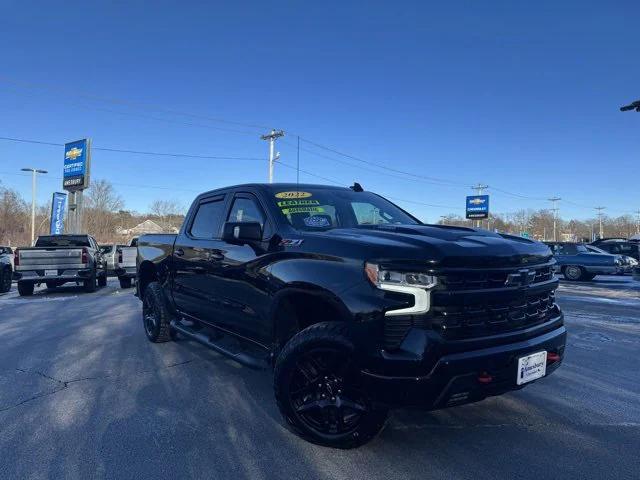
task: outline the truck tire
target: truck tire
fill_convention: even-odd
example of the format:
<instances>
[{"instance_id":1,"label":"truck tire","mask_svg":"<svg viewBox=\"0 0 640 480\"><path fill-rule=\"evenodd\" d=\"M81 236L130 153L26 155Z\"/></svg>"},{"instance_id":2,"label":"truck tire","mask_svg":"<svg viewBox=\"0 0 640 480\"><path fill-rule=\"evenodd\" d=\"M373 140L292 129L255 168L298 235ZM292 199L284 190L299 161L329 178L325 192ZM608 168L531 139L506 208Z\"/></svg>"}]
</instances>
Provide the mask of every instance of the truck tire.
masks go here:
<instances>
[{"instance_id":1,"label":"truck tire","mask_svg":"<svg viewBox=\"0 0 640 480\"><path fill-rule=\"evenodd\" d=\"M98 286L101 287L106 287L107 285L107 276L106 271L103 276L98 277Z\"/></svg>"},{"instance_id":2,"label":"truck tire","mask_svg":"<svg viewBox=\"0 0 640 480\"><path fill-rule=\"evenodd\" d=\"M172 318L162 288L158 282L151 282L146 288L144 293L142 313L143 319L143 324L147 337L151 342L158 343L167 342L173 338L170 325Z\"/></svg>"},{"instance_id":3,"label":"truck tire","mask_svg":"<svg viewBox=\"0 0 640 480\"><path fill-rule=\"evenodd\" d=\"M120 287L124 289L131 288L132 284L132 279L128 277L126 278L119 278Z\"/></svg>"},{"instance_id":4,"label":"truck tire","mask_svg":"<svg viewBox=\"0 0 640 480\"><path fill-rule=\"evenodd\" d=\"M585 272L583 268L579 266L573 265L568 265L563 269L564 279L571 281L578 281L583 279Z\"/></svg>"},{"instance_id":5,"label":"truck tire","mask_svg":"<svg viewBox=\"0 0 640 480\"><path fill-rule=\"evenodd\" d=\"M91 275L89 279L88 279L83 282L84 290L84 291L88 293L95 292L96 288L96 271L94 270Z\"/></svg>"},{"instance_id":6,"label":"truck tire","mask_svg":"<svg viewBox=\"0 0 640 480\"><path fill-rule=\"evenodd\" d=\"M29 282L18 282L18 291L20 296L29 296L33 295L34 289L34 284Z\"/></svg>"},{"instance_id":7,"label":"truck tire","mask_svg":"<svg viewBox=\"0 0 640 480\"><path fill-rule=\"evenodd\" d=\"M12 283L12 271L10 267L6 267L0 271L0 293L5 293L10 291Z\"/></svg>"},{"instance_id":8,"label":"truck tire","mask_svg":"<svg viewBox=\"0 0 640 480\"><path fill-rule=\"evenodd\" d=\"M324 322L310 326L291 338L280 353L276 361L274 376L274 390L277 404L284 418L295 433L310 442L329 447L345 449L358 447L373 439L384 427L388 416L388 409L374 404L360 385L354 347L348 336L345 324L334 322Z\"/></svg>"}]
</instances>

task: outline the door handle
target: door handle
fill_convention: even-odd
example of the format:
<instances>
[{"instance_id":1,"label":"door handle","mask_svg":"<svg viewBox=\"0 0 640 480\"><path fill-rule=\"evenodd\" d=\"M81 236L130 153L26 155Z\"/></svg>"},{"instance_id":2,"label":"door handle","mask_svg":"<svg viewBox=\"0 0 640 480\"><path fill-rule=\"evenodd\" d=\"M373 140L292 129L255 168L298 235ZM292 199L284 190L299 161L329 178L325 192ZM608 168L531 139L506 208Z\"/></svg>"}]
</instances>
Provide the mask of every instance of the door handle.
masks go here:
<instances>
[{"instance_id":1,"label":"door handle","mask_svg":"<svg viewBox=\"0 0 640 480\"><path fill-rule=\"evenodd\" d=\"M179 248L175 250L174 253L176 256L183 256L185 252L184 251L182 248Z\"/></svg>"}]
</instances>

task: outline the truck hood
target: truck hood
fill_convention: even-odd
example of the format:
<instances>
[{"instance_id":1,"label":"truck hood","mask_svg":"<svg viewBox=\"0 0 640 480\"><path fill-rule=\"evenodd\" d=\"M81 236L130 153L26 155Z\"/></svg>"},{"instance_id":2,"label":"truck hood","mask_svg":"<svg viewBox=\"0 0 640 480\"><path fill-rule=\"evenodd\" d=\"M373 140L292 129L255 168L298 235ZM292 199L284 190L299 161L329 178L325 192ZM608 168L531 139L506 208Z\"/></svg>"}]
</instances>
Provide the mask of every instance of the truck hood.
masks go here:
<instances>
[{"instance_id":1,"label":"truck hood","mask_svg":"<svg viewBox=\"0 0 640 480\"><path fill-rule=\"evenodd\" d=\"M366 228L336 229L304 235L315 245L314 236L332 250L340 244L346 249L351 251L351 256L363 256L363 247L366 260L382 262L426 262L432 266L464 268L477 268L502 267L538 264L549 261L552 257L551 250L542 243L516 236L494 233L486 230L461 227L433 225L391 225Z\"/></svg>"}]
</instances>

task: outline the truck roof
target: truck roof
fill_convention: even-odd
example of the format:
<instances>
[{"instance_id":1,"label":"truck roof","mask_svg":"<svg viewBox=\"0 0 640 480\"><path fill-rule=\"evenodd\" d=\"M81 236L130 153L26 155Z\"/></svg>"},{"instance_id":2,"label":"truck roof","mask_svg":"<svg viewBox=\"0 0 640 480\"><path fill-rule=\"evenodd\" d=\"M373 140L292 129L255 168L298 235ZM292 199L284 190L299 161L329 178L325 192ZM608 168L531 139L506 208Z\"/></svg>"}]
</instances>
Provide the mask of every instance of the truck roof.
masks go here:
<instances>
[{"instance_id":1,"label":"truck roof","mask_svg":"<svg viewBox=\"0 0 640 480\"><path fill-rule=\"evenodd\" d=\"M228 186L204 192L200 195L207 195L213 193L225 191L232 189L243 188L253 188L265 191L275 191L291 189L292 190L299 190L307 188L318 188L330 190L351 190L347 187L319 184L297 183L248 183L246 184L241 184Z\"/></svg>"}]
</instances>

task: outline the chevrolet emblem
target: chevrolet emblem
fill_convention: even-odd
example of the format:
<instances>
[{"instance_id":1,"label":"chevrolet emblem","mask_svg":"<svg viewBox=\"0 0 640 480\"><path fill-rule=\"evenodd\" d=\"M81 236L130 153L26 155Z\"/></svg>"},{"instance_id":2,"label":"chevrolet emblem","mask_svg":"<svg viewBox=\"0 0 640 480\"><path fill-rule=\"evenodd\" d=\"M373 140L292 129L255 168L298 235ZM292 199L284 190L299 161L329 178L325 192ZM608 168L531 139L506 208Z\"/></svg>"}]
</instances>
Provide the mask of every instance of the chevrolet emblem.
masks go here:
<instances>
[{"instance_id":1,"label":"chevrolet emblem","mask_svg":"<svg viewBox=\"0 0 640 480\"><path fill-rule=\"evenodd\" d=\"M79 157L82 153L83 149L80 149L76 147L73 147L73 148L66 152L65 154L65 158L67 159L74 160Z\"/></svg>"}]
</instances>

